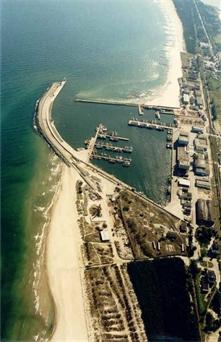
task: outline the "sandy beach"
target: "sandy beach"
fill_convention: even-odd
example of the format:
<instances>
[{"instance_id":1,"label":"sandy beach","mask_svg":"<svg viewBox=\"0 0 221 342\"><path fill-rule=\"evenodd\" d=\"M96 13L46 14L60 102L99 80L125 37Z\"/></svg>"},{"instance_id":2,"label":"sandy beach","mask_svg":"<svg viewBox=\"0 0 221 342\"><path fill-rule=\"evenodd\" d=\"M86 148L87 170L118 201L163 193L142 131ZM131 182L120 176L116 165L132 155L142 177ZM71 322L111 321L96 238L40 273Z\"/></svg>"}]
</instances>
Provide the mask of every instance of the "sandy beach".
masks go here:
<instances>
[{"instance_id":1,"label":"sandy beach","mask_svg":"<svg viewBox=\"0 0 221 342\"><path fill-rule=\"evenodd\" d=\"M51 341L88 341L88 336L85 306L85 299L83 295L83 289L81 280L83 271L80 248L81 244L81 237L77 221L78 217L75 204L76 198L75 183L79 176L75 170L64 165L61 180L61 188L56 202L53 209L47 244L47 266L50 289L55 303L56 315L55 329ZM182 76L180 53L184 48L184 44L182 26L175 9L172 0L158 0L161 6L167 22L166 28L172 36L166 47L168 56L170 63L167 81L165 85L160 89L156 90L156 95L151 100L145 99L148 104L152 104L172 106L179 106L179 91L178 78Z\"/></svg>"},{"instance_id":2,"label":"sandy beach","mask_svg":"<svg viewBox=\"0 0 221 342\"><path fill-rule=\"evenodd\" d=\"M60 193L54 206L50 224L47 245L47 266L50 289L55 303L56 316L55 329L51 341L88 341L85 311L82 284L81 285L82 267L80 253L81 238L77 222L77 214L75 204L75 181L79 175L74 170L64 165L61 181Z\"/></svg>"},{"instance_id":3,"label":"sandy beach","mask_svg":"<svg viewBox=\"0 0 221 342\"><path fill-rule=\"evenodd\" d=\"M182 77L182 72L180 52L185 50L185 44L183 34L183 30L181 22L178 16L174 5L172 0L158 0L159 4L161 7L166 20L166 25L165 30L167 30L169 34L170 40L167 42L166 51L169 62L169 68L166 82L163 86L159 88L154 90L151 97L145 101L149 104L158 105L163 105L170 106L179 107L179 89L178 78Z\"/></svg>"}]
</instances>

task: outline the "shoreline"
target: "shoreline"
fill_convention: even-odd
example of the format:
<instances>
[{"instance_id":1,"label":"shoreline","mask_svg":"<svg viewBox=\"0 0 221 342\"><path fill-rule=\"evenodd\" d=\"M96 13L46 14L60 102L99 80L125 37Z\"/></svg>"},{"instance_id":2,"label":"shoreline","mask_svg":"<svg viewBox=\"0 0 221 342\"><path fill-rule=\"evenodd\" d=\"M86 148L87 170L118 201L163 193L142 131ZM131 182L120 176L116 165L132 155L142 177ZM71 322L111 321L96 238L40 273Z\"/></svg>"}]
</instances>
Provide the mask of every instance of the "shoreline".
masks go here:
<instances>
[{"instance_id":1,"label":"shoreline","mask_svg":"<svg viewBox=\"0 0 221 342\"><path fill-rule=\"evenodd\" d=\"M157 88L153 90L153 94L149 97L145 98L145 102L149 105L160 105L176 107L180 107L179 98L179 85L178 80L182 75L182 71L181 58L180 53L186 50L183 32L183 27L174 5L173 0L169 0L165 5L165 0L159 0L159 5L166 20L166 28L171 34L168 34L168 36L172 37L172 48L171 45L171 40L167 41L166 52L169 63L169 68L167 74L167 79L164 85ZM142 98L141 102L144 102Z\"/></svg>"},{"instance_id":2,"label":"shoreline","mask_svg":"<svg viewBox=\"0 0 221 342\"><path fill-rule=\"evenodd\" d=\"M75 205L76 198L75 185L76 180L80 178L78 174L64 165L60 181L61 183L55 203L53 205L46 244L46 264L50 291L55 305L55 317L53 333L50 339L51 341L74 340L88 341L88 335L90 332L87 328L87 313L84 306L87 304L87 299L83 297L84 290L82 282L83 278L82 275L83 263L81 259L81 252L80 247L82 242L78 225L76 220L78 219ZM158 92L158 95L147 101L149 105L161 105L179 107L179 89L178 78L182 76L181 60L180 53L183 49L184 45L182 26L177 15L174 4L171 0L169 8L160 0L160 5L167 21L167 29L177 32L173 36L173 46L168 45L166 48L169 61L169 68L166 82ZM168 24L171 17L174 18L173 23ZM144 98L139 100L143 102Z\"/></svg>"},{"instance_id":3,"label":"shoreline","mask_svg":"<svg viewBox=\"0 0 221 342\"><path fill-rule=\"evenodd\" d=\"M53 335L50 340L55 341L69 340L76 341L80 340L83 341L88 341L88 334L85 309L85 298L83 298L82 274L83 264L81 258L81 238L77 220L78 218L75 204L76 198L75 183L79 177L77 173L63 164L60 189L55 203L52 212L47 241L46 262L50 290L55 304L55 318Z\"/></svg>"},{"instance_id":4,"label":"shoreline","mask_svg":"<svg viewBox=\"0 0 221 342\"><path fill-rule=\"evenodd\" d=\"M35 314L45 320L45 332L39 331L33 336L35 341L41 340L41 338L46 338L46 342L51 334L51 326L53 325L55 313L55 308L53 298L52 298L49 284L47 271L45 263L46 258L48 234L53 207L59 195L61 180L60 182L62 164L58 158L50 153L48 160L49 160L50 166L48 176L49 181L53 182L48 191L52 193L52 197L48 200L46 206L35 206L34 211L36 214L41 216L42 221L40 229L38 229L33 237L34 241L35 257L33 261L33 276L32 289L34 305ZM47 192L43 192L40 196L45 196ZM45 183L44 179L41 184Z\"/></svg>"}]
</instances>

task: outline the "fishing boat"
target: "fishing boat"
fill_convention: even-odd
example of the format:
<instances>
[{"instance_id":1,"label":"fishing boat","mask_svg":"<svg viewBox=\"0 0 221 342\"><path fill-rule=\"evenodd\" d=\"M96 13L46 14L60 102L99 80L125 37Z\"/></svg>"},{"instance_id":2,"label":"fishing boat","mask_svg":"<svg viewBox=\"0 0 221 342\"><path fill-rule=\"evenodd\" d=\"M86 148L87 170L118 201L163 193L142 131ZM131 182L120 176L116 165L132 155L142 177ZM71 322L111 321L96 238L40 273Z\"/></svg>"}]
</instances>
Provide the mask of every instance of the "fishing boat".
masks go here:
<instances>
[{"instance_id":1,"label":"fishing boat","mask_svg":"<svg viewBox=\"0 0 221 342\"><path fill-rule=\"evenodd\" d=\"M161 116L160 118L160 113L161 112L157 111L156 110L155 115L158 120L160 120Z\"/></svg>"}]
</instances>

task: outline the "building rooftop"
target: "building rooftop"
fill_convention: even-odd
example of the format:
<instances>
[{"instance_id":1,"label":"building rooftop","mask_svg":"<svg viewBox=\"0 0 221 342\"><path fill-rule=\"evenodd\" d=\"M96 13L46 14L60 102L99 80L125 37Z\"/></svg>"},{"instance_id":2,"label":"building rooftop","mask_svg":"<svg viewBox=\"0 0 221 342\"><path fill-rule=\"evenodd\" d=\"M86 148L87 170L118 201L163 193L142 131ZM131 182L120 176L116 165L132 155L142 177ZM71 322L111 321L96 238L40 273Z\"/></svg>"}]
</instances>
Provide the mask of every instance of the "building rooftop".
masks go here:
<instances>
[{"instance_id":1,"label":"building rooftop","mask_svg":"<svg viewBox=\"0 0 221 342\"><path fill-rule=\"evenodd\" d=\"M200 168L205 169L207 167L207 163L206 163L205 159L198 158L200 159L195 159L194 164L195 168Z\"/></svg>"},{"instance_id":2,"label":"building rooftop","mask_svg":"<svg viewBox=\"0 0 221 342\"><path fill-rule=\"evenodd\" d=\"M110 240L109 233L107 229L102 229L104 230L100 231L100 236L102 241L105 242L109 241Z\"/></svg>"},{"instance_id":3,"label":"building rooftop","mask_svg":"<svg viewBox=\"0 0 221 342\"><path fill-rule=\"evenodd\" d=\"M213 223L211 212L212 207L211 205L211 201L208 200L198 199L196 203L196 220L197 224L202 225L212 226L214 222Z\"/></svg>"},{"instance_id":4,"label":"building rooftop","mask_svg":"<svg viewBox=\"0 0 221 342\"><path fill-rule=\"evenodd\" d=\"M179 187L180 186L190 187L190 181L186 179L181 178L181 179L178 180Z\"/></svg>"},{"instance_id":5,"label":"building rooftop","mask_svg":"<svg viewBox=\"0 0 221 342\"><path fill-rule=\"evenodd\" d=\"M190 163L189 158L189 154L187 152L185 147L177 147L177 161L178 165L180 168L189 169Z\"/></svg>"}]
</instances>

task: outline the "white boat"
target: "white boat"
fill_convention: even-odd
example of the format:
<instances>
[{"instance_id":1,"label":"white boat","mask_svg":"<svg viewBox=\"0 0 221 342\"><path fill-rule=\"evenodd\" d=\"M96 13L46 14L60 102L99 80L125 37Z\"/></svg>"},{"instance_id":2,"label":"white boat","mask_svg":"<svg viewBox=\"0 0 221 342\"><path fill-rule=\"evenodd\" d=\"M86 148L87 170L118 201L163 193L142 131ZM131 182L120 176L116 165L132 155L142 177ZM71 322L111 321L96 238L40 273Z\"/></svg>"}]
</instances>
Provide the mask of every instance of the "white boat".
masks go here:
<instances>
[{"instance_id":1,"label":"white boat","mask_svg":"<svg viewBox=\"0 0 221 342\"><path fill-rule=\"evenodd\" d=\"M161 112L157 111L156 110L155 115L158 120L160 120L161 116L160 118L160 113Z\"/></svg>"}]
</instances>

